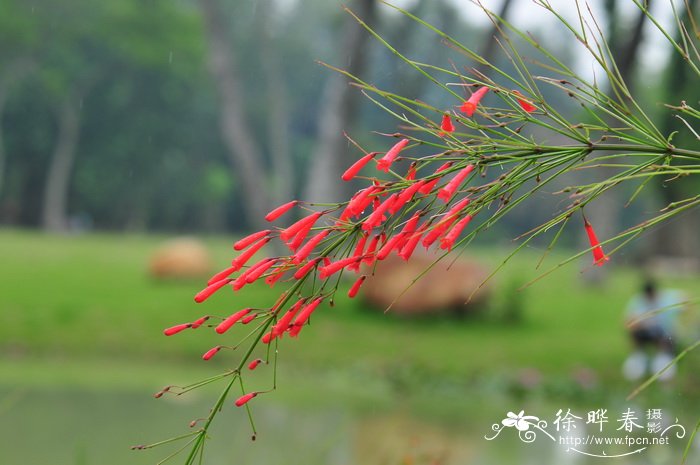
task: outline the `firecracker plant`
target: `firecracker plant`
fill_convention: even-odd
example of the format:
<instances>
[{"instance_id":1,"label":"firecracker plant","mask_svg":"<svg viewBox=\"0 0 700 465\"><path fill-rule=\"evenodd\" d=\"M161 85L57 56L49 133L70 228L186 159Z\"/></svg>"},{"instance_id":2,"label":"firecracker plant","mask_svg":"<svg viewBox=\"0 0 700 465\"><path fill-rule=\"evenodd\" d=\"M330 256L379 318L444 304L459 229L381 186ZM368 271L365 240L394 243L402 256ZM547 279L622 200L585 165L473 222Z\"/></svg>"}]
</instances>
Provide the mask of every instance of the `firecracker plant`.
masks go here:
<instances>
[{"instance_id":1,"label":"firecracker plant","mask_svg":"<svg viewBox=\"0 0 700 465\"><path fill-rule=\"evenodd\" d=\"M235 410L246 410L255 436L250 407L276 388L275 361L280 339L301 337L315 312L330 311L342 277L353 276L348 295L355 298L375 263L395 254L407 261L418 248L437 249L440 259L456 248L461 248L545 186L576 170L604 168L604 179L585 185L571 185L553 194L564 199L550 219L522 236L518 250L537 237L548 234L550 250L570 221L586 232L591 246L553 268L590 252L594 265L601 266L614 257L616 251L648 229L700 204L700 194L666 205L654 217L601 242L594 230L595 219L584 216L584 208L605 192L623 183L637 186L630 202L654 178L667 182L699 173L700 151L695 147L676 147L671 134L663 134L626 85L597 22L584 3L578 3L579 23L569 23L548 1L534 0L532 7L555 16L570 34L570 39L583 46L601 73L593 82L582 78L529 34L518 29L484 7L483 11L500 33L496 39L503 55L507 57L507 71L407 11L395 8L434 33L472 65L447 68L414 61L400 53L356 16L357 21L385 47L447 94L453 104L442 108L382 89L340 70L371 100L397 118L397 128L370 152L349 138L359 156L342 175L342 180L365 183L349 200L338 204L313 204L292 200L265 215L270 227L236 241L231 266L214 275L194 298L200 304L217 291L245 292L245 287L262 280L280 294L267 308L240 308L228 315L209 315L165 329L166 337L194 329L219 343L202 353L203 360L232 356L233 369L188 386L163 388L156 396L183 394L210 383L223 383L223 390L206 417L192 423L188 434L136 449L180 441L185 442L168 459L183 451L187 465L201 461L210 429L218 413L241 414ZM694 80L699 76L698 29L690 11L673 9L678 35L665 31L642 3L635 2L691 69ZM664 109L682 120L695 142L700 138L694 128L700 116L696 102L668 102ZM579 120L572 122L548 102L542 89L560 92L579 107ZM246 391L244 381L248 372L261 369L270 371L270 390ZM227 333L236 324L251 328L243 339L229 339ZM266 256L272 242L281 242L289 254ZM520 49L525 47L537 56L526 56ZM547 140L563 141L552 146Z\"/></svg>"}]
</instances>

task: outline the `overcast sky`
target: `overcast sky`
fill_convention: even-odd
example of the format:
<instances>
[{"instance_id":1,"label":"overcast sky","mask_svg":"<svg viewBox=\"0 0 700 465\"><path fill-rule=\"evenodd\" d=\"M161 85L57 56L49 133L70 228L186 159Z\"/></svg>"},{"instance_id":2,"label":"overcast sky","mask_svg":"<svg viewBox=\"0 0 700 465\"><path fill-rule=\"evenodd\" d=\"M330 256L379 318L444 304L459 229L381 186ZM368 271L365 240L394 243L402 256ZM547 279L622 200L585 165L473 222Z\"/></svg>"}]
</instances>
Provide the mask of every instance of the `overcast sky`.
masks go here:
<instances>
[{"instance_id":1,"label":"overcast sky","mask_svg":"<svg viewBox=\"0 0 700 465\"><path fill-rule=\"evenodd\" d=\"M558 27L556 18L541 7L534 4L533 0L515 0L509 18L509 22L522 29L538 29L542 33L546 34L547 26ZM645 31L645 35L640 55L640 64L652 72L662 70L669 53L670 45L663 35L649 22ZM455 5L466 21L475 24L487 24L488 20L483 12L474 2L467 0L447 0ZM675 29L673 22L673 14L671 6L672 0L658 0L652 3L652 13L663 26L671 32ZM573 24L578 24L578 15L575 0L550 0L550 4ZM593 66L592 61L581 45L572 41L573 45L579 50L576 66L577 71L590 78L592 74ZM605 16L603 8L603 0L580 0L581 9L585 11L587 3L594 15L598 18L600 26L605 28ZM638 9L632 0L618 0L621 13L632 20L636 18ZM484 6L493 11L499 10L503 0L481 0ZM409 7L418 0L393 0L391 3L404 7ZM673 0L679 11L683 8L683 0ZM558 37L553 34L552 38Z\"/></svg>"}]
</instances>

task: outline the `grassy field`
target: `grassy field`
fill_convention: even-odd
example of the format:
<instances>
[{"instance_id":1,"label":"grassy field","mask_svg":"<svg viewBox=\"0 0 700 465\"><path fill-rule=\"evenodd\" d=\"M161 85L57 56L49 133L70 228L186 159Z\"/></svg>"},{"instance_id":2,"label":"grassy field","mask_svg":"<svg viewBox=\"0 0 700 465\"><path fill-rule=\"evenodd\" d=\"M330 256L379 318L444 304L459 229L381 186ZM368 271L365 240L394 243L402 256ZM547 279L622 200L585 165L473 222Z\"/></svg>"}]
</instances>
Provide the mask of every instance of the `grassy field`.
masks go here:
<instances>
[{"instance_id":1,"label":"grassy field","mask_svg":"<svg viewBox=\"0 0 700 465\"><path fill-rule=\"evenodd\" d=\"M147 275L147 259L165 237L98 234L69 236L54 236L22 231L1 231L0 236L0 284L0 340L6 360L61 359L87 361L107 358L116 362L160 365L166 363L208 365L197 360L206 349L224 341L231 344L246 333L220 336L204 328L168 338L161 335L162 328L207 314L227 315L246 306L268 306L280 290L254 286L237 295L221 292L201 306L191 300L204 282L156 282ZM481 318L461 320L438 318L404 321L388 313L366 311L363 302L339 297L336 306L319 312L313 323L298 340L283 339L280 351L284 365L308 369L332 367L360 367L370 370L415 370L465 376L529 367L549 374L566 374L579 367L591 368L606 380L615 380L629 346L621 324L622 310L638 283L638 276L630 269L613 269L597 287L586 286L576 265L570 264L514 296L523 307L523 321L517 324L505 324L497 315L488 313ZM521 284L534 277L537 254L525 250L495 278L494 314L514 295L514 283ZM231 258L230 239L216 238L205 241L221 268ZM496 266L505 252L475 251L485 265ZM695 281L694 276L667 283L690 291ZM220 356L209 365L227 363Z\"/></svg>"},{"instance_id":2,"label":"grassy field","mask_svg":"<svg viewBox=\"0 0 700 465\"><path fill-rule=\"evenodd\" d=\"M521 323L505 323L499 315L513 298L514 283L521 284L534 277L538 253L526 250L496 276L493 307L481 317L458 320L445 317L405 321L393 315L366 309L364 302L340 297L333 308L324 307L296 341L285 337L279 346L278 389L269 402L290 406L342 406L360 411L407 408L453 422L487 409L492 416L495 405L538 401L622 402L633 386L621 379L620 367L630 348L621 321L626 300L636 291L639 277L634 269L613 266L597 287L585 284L578 264L568 265L515 295L524 310ZM105 396L146 395L164 384L193 382L237 364L239 353L223 352L210 362L200 360L202 352L219 343L231 344L246 334L239 328L223 337L205 328L164 338L161 329L208 314L226 315L245 306L269 306L280 290L256 286L238 295L222 292L200 306L191 299L204 281L157 282L147 275L148 257L167 237L106 234L55 236L18 230L0 230L0 349L0 419L4 403L12 404L13 392L47 392L45 402L65 391L67 399L79 398L72 392L103 392ZM649 402L659 399L682 406L697 397L699 354L691 354L681 365L681 374L672 387L656 385L644 394ZM204 239L218 265L224 267L232 255L230 238ZM271 367L263 367L248 378L248 386L261 390L271 385ZM491 249L474 251L473 257L494 268L507 252ZM693 292L697 277L669 278L663 283ZM686 315L688 334L695 328L692 314ZM450 400L435 404L435 396ZM213 395L217 387L203 391ZM25 422L33 415L22 414Z\"/></svg>"}]
</instances>

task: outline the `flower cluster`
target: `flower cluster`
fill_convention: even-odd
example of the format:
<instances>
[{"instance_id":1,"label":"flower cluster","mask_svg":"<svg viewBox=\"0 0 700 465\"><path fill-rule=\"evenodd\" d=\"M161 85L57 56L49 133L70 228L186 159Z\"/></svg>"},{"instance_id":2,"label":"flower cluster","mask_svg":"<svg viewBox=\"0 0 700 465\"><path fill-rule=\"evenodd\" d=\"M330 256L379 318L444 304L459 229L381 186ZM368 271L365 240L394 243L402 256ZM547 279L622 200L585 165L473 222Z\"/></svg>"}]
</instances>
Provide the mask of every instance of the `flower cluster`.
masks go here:
<instances>
[{"instance_id":1,"label":"flower cluster","mask_svg":"<svg viewBox=\"0 0 700 465\"><path fill-rule=\"evenodd\" d=\"M450 152L424 157L414 157L404 177L396 173L395 167L412 145L412 139L399 135L399 140L385 152L368 152L349 167L340 177L345 181L352 181L373 162L377 171L392 174L396 180L387 181L368 175L369 185L359 190L346 202L320 212L298 200L289 201L269 212L264 219L275 224L294 209L305 209L305 215L285 227L275 227L255 232L237 241L232 247L241 254L232 259L231 266L215 274L194 298L197 303L203 302L220 289L229 287L235 292L261 280L273 288L279 280L293 283L270 309L245 308L225 317L213 327L218 334L224 334L237 323L245 325L255 321L259 323L258 341L266 345L286 334L296 338L323 301L331 301L337 286L331 288L329 281L334 275L346 272L359 274L347 294L351 299L357 295L367 276L362 272L393 253L408 261L420 244L428 250L435 245L446 251L452 250L474 217L489 200L479 198L480 187L465 188L479 170L479 158L466 156L442 160L451 156ZM474 92L460 107L460 112L472 118L490 87L483 86ZM289 251L289 255L254 259L272 240L282 242ZM597 266L607 260L587 219L585 224ZM191 323L178 324L163 331L168 337L187 329L197 329L212 316L205 316ZM457 131L451 112L444 112L437 137L444 137ZM538 109L517 91L513 91L522 110L528 114ZM203 353L202 359L210 360L226 346L218 345ZM255 397L259 392L243 394L234 404L240 407ZM257 359L249 363L249 369L255 369L263 360ZM427 169L435 161L443 161L435 171ZM418 176L419 171L428 172L423 177Z\"/></svg>"}]
</instances>

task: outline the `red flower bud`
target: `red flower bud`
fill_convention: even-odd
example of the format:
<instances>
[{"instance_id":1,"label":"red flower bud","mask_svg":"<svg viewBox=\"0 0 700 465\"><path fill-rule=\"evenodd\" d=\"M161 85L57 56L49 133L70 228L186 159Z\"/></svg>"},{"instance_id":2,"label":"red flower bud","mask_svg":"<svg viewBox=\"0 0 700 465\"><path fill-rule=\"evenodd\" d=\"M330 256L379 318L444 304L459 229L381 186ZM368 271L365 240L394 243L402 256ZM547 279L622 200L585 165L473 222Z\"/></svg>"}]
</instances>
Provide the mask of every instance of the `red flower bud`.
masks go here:
<instances>
[{"instance_id":1,"label":"red flower bud","mask_svg":"<svg viewBox=\"0 0 700 465\"><path fill-rule=\"evenodd\" d=\"M195 295L194 300L198 303L204 302L207 299L215 292L224 286L232 281L231 279L223 279L213 283L209 285L204 289Z\"/></svg>"},{"instance_id":2,"label":"red flower bud","mask_svg":"<svg viewBox=\"0 0 700 465\"><path fill-rule=\"evenodd\" d=\"M258 392L251 392L240 397L235 401L235 405L238 407L242 406L252 399L257 396Z\"/></svg>"},{"instance_id":3,"label":"red flower bud","mask_svg":"<svg viewBox=\"0 0 700 465\"><path fill-rule=\"evenodd\" d=\"M446 202L450 202L449 201L459 187L474 169L474 165L470 164L458 172L456 176L449 181L447 185L440 190L436 196Z\"/></svg>"},{"instance_id":4,"label":"red flower bud","mask_svg":"<svg viewBox=\"0 0 700 465\"><path fill-rule=\"evenodd\" d=\"M348 293L348 297L350 298L354 298L357 294L360 288L366 279L366 275L363 275L358 278L350 289Z\"/></svg>"},{"instance_id":5,"label":"red flower bud","mask_svg":"<svg viewBox=\"0 0 700 465\"><path fill-rule=\"evenodd\" d=\"M299 313L292 324L294 326L290 331L290 336L296 337L300 331L303 325L307 322L311 315L316 309L324 298L320 297L304 307Z\"/></svg>"},{"instance_id":6,"label":"red flower bud","mask_svg":"<svg viewBox=\"0 0 700 465\"><path fill-rule=\"evenodd\" d=\"M271 240L269 237L261 239L259 242L257 242L236 258L232 262L232 266L237 270L244 266L250 258L254 255Z\"/></svg>"},{"instance_id":7,"label":"red flower bud","mask_svg":"<svg viewBox=\"0 0 700 465\"><path fill-rule=\"evenodd\" d=\"M216 333L222 334L226 332L232 326L238 321L249 313L253 309L249 308L245 308L231 315L222 321L215 329Z\"/></svg>"},{"instance_id":8,"label":"red flower bud","mask_svg":"<svg viewBox=\"0 0 700 465\"><path fill-rule=\"evenodd\" d=\"M256 359L252 361L251 361L248 367L251 370L255 370L259 364L263 362L263 360L261 359Z\"/></svg>"},{"instance_id":9,"label":"red flower bud","mask_svg":"<svg viewBox=\"0 0 700 465\"><path fill-rule=\"evenodd\" d=\"M235 251L239 251L244 249L253 243L266 236L272 231L268 230L263 230L251 234L243 238L236 242L233 247Z\"/></svg>"},{"instance_id":10,"label":"red flower bud","mask_svg":"<svg viewBox=\"0 0 700 465\"><path fill-rule=\"evenodd\" d=\"M203 354L202 359L206 361L209 360L215 355L219 352L222 347L220 346L215 346Z\"/></svg>"},{"instance_id":11,"label":"red flower bud","mask_svg":"<svg viewBox=\"0 0 700 465\"><path fill-rule=\"evenodd\" d=\"M445 249L451 250L454 243L461 233L464 228L469 224L473 217L472 215L467 215L462 219L441 239L441 243L440 248Z\"/></svg>"},{"instance_id":12,"label":"red flower bud","mask_svg":"<svg viewBox=\"0 0 700 465\"><path fill-rule=\"evenodd\" d=\"M299 220L285 229L281 231L280 236L281 240L287 241L296 235L307 227L310 229L322 214L321 212L315 212Z\"/></svg>"},{"instance_id":13,"label":"red flower bud","mask_svg":"<svg viewBox=\"0 0 700 465\"><path fill-rule=\"evenodd\" d=\"M307 274L321 261L321 257L317 257L306 264L297 270L293 276L295 279L299 280L303 278Z\"/></svg>"},{"instance_id":14,"label":"red flower bud","mask_svg":"<svg viewBox=\"0 0 700 465\"><path fill-rule=\"evenodd\" d=\"M411 142L407 139L402 139L394 145L378 162L377 167L380 171L388 172L391 165L397 157L403 148L404 148Z\"/></svg>"},{"instance_id":15,"label":"red flower bud","mask_svg":"<svg viewBox=\"0 0 700 465\"><path fill-rule=\"evenodd\" d=\"M257 316L257 314L250 314L241 319L241 324L247 325L249 323L254 320Z\"/></svg>"},{"instance_id":16,"label":"red flower bud","mask_svg":"<svg viewBox=\"0 0 700 465\"><path fill-rule=\"evenodd\" d=\"M207 321L210 317L208 316L205 316L201 317L191 324L191 328L194 329L198 328L199 327Z\"/></svg>"},{"instance_id":17,"label":"red flower bud","mask_svg":"<svg viewBox=\"0 0 700 465\"><path fill-rule=\"evenodd\" d=\"M191 327L192 325L191 323L187 323L185 324L181 324L173 326L164 330L164 334L167 336L171 336Z\"/></svg>"},{"instance_id":18,"label":"red flower bud","mask_svg":"<svg viewBox=\"0 0 700 465\"><path fill-rule=\"evenodd\" d=\"M307 258L319 243L327 237L330 232L331 231L326 229L319 233L313 236L302 248L297 251L292 260L292 263L296 264L300 263Z\"/></svg>"},{"instance_id":19,"label":"red flower bud","mask_svg":"<svg viewBox=\"0 0 700 465\"><path fill-rule=\"evenodd\" d=\"M290 323L292 319L298 311L306 301L306 298L303 298L296 302L294 306L283 315L277 322L274 326L271 333L272 334L272 338L280 336L289 328Z\"/></svg>"},{"instance_id":20,"label":"red flower bud","mask_svg":"<svg viewBox=\"0 0 700 465\"><path fill-rule=\"evenodd\" d=\"M264 218L269 222L275 221L277 219L299 203L297 200L293 200L282 205L276 208L270 212Z\"/></svg>"},{"instance_id":21,"label":"red flower bud","mask_svg":"<svg viewBox=\"0 0 700 465\"><path fill-rule=\"evenodd\" d=\"M363 167L372 159L379 153L377 152L373 152L364 156L347 169L341 177L343 181L348 181L352 180Z\"/></svg>"},{"instance_id":22,"label":"red flower bud","mask_svg":"<svg viewBox=\"0 0 700 465\"><path fill-rule=\"evenodd\" d=\"M409 168L405 177L406 180L414 180L416 176L416 162L412 162Z\"/></svg>"},{"instance_id":23,"label":"red flower bud","mask_svg":"<svg viewBox=\"0 0 700 465\"><path fill-rule=\"evenodd\" d=\"M353 264L360 259L357 257L348 257L329 264L321 268L319 274L321 279L324 279L330 276L351 264Z\"/></svg>"}]
</instances>

